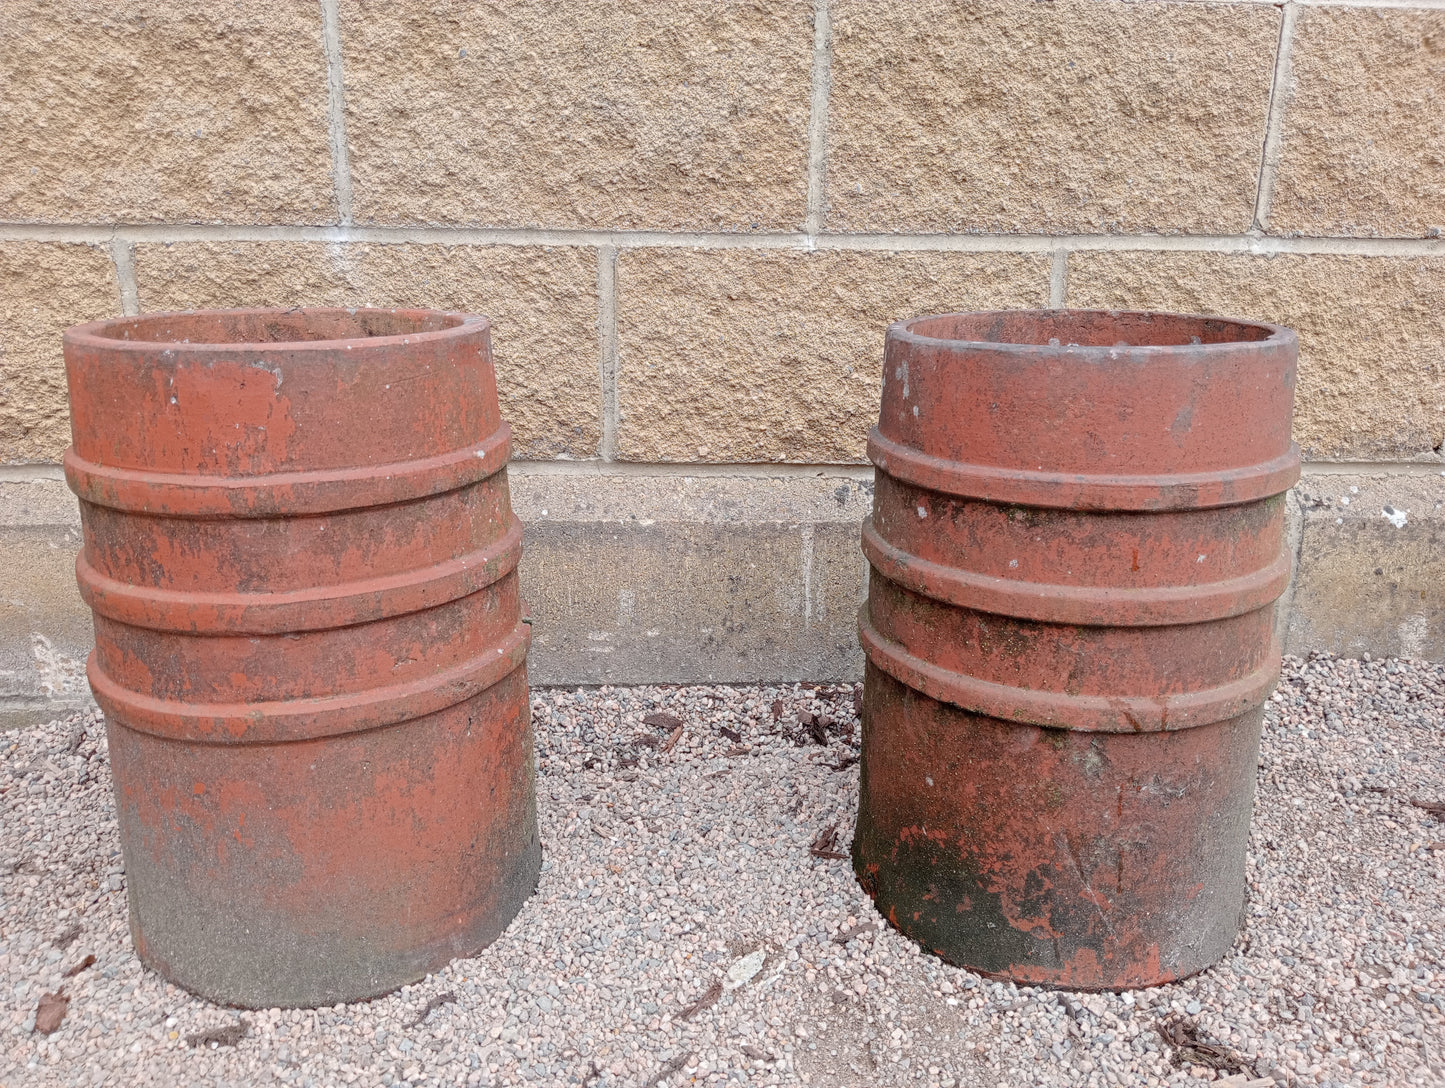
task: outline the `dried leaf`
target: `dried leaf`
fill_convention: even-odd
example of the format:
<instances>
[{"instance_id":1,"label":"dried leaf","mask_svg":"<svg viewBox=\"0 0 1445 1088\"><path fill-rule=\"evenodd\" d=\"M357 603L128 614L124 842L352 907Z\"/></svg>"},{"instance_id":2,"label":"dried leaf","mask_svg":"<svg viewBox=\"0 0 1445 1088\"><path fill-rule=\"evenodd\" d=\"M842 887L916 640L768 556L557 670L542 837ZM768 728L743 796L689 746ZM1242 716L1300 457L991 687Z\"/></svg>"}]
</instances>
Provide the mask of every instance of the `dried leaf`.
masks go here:
<instances>
[{"instance_id":1,"label":"dried leaf","mask_svg":"<svg viewBox=\"0 0 1445 1088\"><path fill-rule=\"evenodd\" d=\"M1438 802L1426 801L1419 798L1411 798L1409 803L1414 807L1421 809L1435 817L1445 819L1445 802Z\"/></svg>"},{"instance_id":2,"label":"dried leaf","mask_svg":"<svg viewBox=\"0 0 1445 1088\"><path fill-rule=\"evenodd\" d=\"M63 977L70 978L75 976L96 962L96 958L94 954L87 954L84 958L63 973Z\"/></svg>"},{"instance_id":3,"label":"dried leaf","mask_svg":"<svg viewBox=\"0 0 1445 1088\"><path fill-rule=\"evenodd\" d=\"M741 733L725 726L719 728L719 734L736 744L740 743L742 739Z\"/></svg>"},{"instance_id":4,"label":"dried leaf","mask_svg":"<svg viewBox=\"0 0 1445 1088\"><path fill-rule=\"evenodd\" d=\"M234 1047L249 1034L250 1024L245 1020L239 1020L231 1024L186 1035L186 1043L193 1048L210 1045Z\"/></svg>"},{"instance_id":5,"label":"dried leaf","mask_svg":"<svg viewBox=\"0 0 1445 1088\"><path fill-rule=\"evenodd\" d=\"M632 744L639 747L646 747L655 749L658 745L659 741L657 737L651 734L639 733L633 737Z\"/></svg>"},{"instance_id":6,"label":"dried leaf","mask_svg":"<svg viewBox=\"0 0 1445 1088\"><path fill-rule=\"evenodd\" d=\"M35 1020L34 1031L48 1036L58 1030L67 1012L70 999L62 990L55 993L48 993L41 996L38 1003Z\"/></svg>"},{"instance_id":7,"label":"dried leaf","mask_svg":"<svg viewBox=\"0 0 1445 1088\"><path fill-rule=\"evenodd\" d=\"M808 724L810 734L815 743L824 746L828 744L827 729L832 720L826 715L811 716L811 720Z\"/></svg>"},{"instance_id":8,"label":"dried leaf","mask_svg":"<svg viewBox=\"0 0 1445 1088\"><path fill-rule=\"evenodd\" d=\"M675 730L683 725L682 719L672 714L660 711L656 711L645 715L642 720L646 724L662 730Z\"/></svg>"},{"instance_id":9,"label":"dried leaf","mask_svg":"<svg viewBox=\"0 0 1445 1088\"><path fill-rule=\"evenodd\" d=\"M777 699L772 703L771 708L772 717L776 721L782 718L784 711L784 703L782 699Z\"/></svg>"},{"instance_id":10,"label":"dried leaf","mask_svg":"<svg viewBox=\"0 0 1445 1088\"><path fill-rule=\"evenodd\" d=\"M838 763L833 765L832 770L841 772L848 769L861 761L859 755L849 755L841 758Z\"/></svg>"},{"instance_id":11,"label":"dried leaf","mask_svg":"<svg viewBox=\"0 0 1445 1088\"><path fill-rule=\"evenodd\" d=\"M810 846L809 851L812 856L819 858L838 860L847 860L848 855L838 851L839 841L836 822L821 831Z\"/></svg>"},{"instance_id":12,"label":"dried leaf","mask_svg":"<svg viewBox=\"0 0 1445 1088\"><path fill-rule=\"evenodd\" d=\"M695 1002L680 1013L678 1019L683 1020L689 1020L702 1011L710 1007L718 1001L724 991L720 980L714 980L710 986Z\"/></svg>"},{"instance_id":13,"label":"dried leaf","mask_svg":"<svg viewBox=\"0 0 1445 1088\"><path fill-rule=\"evenodd\" d=\"M855 715L861 715L863 695L861 685L854 687L852 691L852 701L853 711Z\"/></svg>"}]
</instances>

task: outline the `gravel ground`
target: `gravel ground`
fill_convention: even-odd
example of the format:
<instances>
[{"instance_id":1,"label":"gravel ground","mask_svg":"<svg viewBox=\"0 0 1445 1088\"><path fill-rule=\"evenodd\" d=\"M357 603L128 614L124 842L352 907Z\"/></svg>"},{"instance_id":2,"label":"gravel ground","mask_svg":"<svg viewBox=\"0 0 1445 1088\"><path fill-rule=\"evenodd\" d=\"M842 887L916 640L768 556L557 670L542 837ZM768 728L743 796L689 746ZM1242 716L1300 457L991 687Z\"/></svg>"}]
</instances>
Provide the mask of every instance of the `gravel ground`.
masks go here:
<instances>
[{"instance_id":1,"label":"gravel ground","mask_svg":"<svg viewBox=\"0 0 1445 1088\"><path fill-rule=\"evenodd\" d=\"M1225 1078L1228 1084L1445 1084L1445 826L1411 800L1445 801L1445 667L1415 663L1319 659L1289 662L1268 714L1249 873L1251 900L1247 932L1223 964L1186 983L1119 995L1086 995L1001 985L943 964L879 923L844 862L810 855L816 836L835 825L846 844L856 799L854 690L846 687L648 688L534 692L545 865L538 893L492 948L384 999L314 1011L234 1012L194 998L141 969L131 954L103 731L94 715L0 737L0 984L8 1017L0 1026L0 1084L488 1084L1157 1085ZM34 1030L42 995L64 991L70 1003L60 1028L47 1036ZM658 710L680 718L684 730L671 751L661 750L676 726L642 720ZM832 719L808 728L809 713Z\"/></svg>"}]
</instances>

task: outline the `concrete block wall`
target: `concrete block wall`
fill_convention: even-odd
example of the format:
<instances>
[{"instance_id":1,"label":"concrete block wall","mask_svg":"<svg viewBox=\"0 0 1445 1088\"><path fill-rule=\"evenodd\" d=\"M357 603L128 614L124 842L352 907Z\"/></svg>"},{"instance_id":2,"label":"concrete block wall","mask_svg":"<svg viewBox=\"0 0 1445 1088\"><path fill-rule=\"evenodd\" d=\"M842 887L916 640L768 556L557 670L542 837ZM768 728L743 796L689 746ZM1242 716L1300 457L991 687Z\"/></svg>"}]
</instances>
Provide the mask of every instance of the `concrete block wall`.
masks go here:
<instances>
[{"instance_id":1,"label":"concrete block wall","mask_svg":"<svg viewBox=\"0 0 1445 1088\"><path fill-rule=\"evenodd\" d=\"M1138 306L1225 312L1293 325L1303 344L1296 432L1309 466L1295 500L1301 567L1289 625L1291 649L1445 656L1445 455L1445 6L1435 0L1329 3L1312 0L644 0L282 4L11 0L0 26L0 556L12 573L0 601L0 706L25 716L59 705L87 637L78 600L38 549L73 555L76 525L56 465L68 438L59 333L68 324L109 314L201 306L408 303L474 310L493 316L501 399L516 432L514 492L531 525L526 575L538 620L533 679L545 682L844 677L859 669L851 625L863 582L855 529L869 502L864 437L876 411L884 325L914 312L1005 306Z\"/></svg>"}]
</instances>

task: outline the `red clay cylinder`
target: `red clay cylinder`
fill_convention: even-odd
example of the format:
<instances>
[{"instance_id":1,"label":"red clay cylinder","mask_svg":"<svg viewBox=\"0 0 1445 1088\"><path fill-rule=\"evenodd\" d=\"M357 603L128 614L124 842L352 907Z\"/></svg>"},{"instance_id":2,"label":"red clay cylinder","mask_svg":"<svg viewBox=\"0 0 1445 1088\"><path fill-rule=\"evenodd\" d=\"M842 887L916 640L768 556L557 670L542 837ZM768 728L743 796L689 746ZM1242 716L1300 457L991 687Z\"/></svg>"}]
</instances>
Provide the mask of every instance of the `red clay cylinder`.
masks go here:
<instances>
[{"instance_id":1,"label":"red clay cylinder","mask_svg":"<svg viewBox=\"0 0 1445 1088\"><path fill-rule=\"evenodd\" d=\"M76 570L97 631L88 677L107 722L135 948L143 962L186 989L225 1004L253 1007L323 1005L380 995L491 942L535 889L540 866L526 664L530 630L516 586L522 531L510 508L506 471L510 431L499 415L486 318L422 310L296 309L159 314L77 326L63 339L74 434L65 474L80 500L85 543Z\"/></svg>"},{"instance_id":2,"label":"red clay cylinder","mask_svg":"<svg viewBox=\"0 0 1445 1088\"><path fill-rule=\"evenodd\" d=\"M874 510L862 533L872 578L859 629L867 660L860 808L852 855L859 880L894 925L951 963L1022 983L1082 989L1130 989L1188 976L1220 959L1237 936L1245 901L1245 859L1264 701L1277 680L1281 652L1274 638L1274 603L1289 581L1283 492L1298 478L1298 452L1290 437L1297 346L1288 329L1209 317L1101 311L1032 311L928 316L893 325L887 333L881 417L868 446L877 471Z\"/></svg>"}]
</instances>

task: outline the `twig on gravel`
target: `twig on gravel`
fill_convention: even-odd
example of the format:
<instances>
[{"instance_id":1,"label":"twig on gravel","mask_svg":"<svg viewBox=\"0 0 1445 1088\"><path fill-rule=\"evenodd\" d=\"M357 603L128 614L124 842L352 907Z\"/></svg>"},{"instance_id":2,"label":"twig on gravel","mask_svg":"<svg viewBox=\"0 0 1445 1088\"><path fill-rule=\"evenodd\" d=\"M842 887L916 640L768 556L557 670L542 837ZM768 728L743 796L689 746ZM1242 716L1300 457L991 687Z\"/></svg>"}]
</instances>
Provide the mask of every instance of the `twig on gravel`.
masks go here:
<instances>
[{"instance_id":1,"label":"twig on gravel","mask_svg":"<svg viewBox=\"0 0 1445 1088\"><path fill-rule=\"evenodd\" d=\"M723 987L720 980L714 980L707 990L692 1004L678 1014L678 1019L686 1021L708 1008L717 1002L723 993Z\"/></svg>"},{"instance_id":2,"label":"twig on gravel","mask_svg":"<svg viewBox=\"0 0 1445 1088\"><path fill-rule=\"evenodd\" d=\"M247 1020L239 1020L234 1023L220 1027L186 1035L186 1042L191 1048L203 1047L210 1044L221 1046L234 1047L249 1034L250 1024Z\"/></svg>"},{"instance_id":3,"label":"twig on gravel","mask_svg":"<svg viewBox=\"0 0 1445 1088\"><path fill-rule=\"evenodd\" d=\"M85 957L64 972L62 977L69 978L74 977L87 968L91 966L96 962L96 958L94 954L87 954Z\"/></svg>"},{"instance_id":4,"label":"twig on gravel","mask_svg":"<svg viewBox=\"0 0 1445 1088\"><path fill-rule=\"evenodd\" d=\"M848 855L838 851L839 839L836 822L821 830L818 835L810 846L809 851L812 856L819 858L838 860L847 860Z\"/></svg>"},{"instance_id":5,"label":"twig on gravel","mask_svg":"<svg viewBox=\"0 0 1445 1088\"><path fill-rule=\"evenodd\" d=\"M844 946L850 941L860 936L876 931L878 925L873 922L861 923L842 931L833 937L833 942Z\"/></svg>"},{"instance_id":6,"label":"twig on gravel","mask_svg":"<svg viewBox=\"0 0 1445 1088\"><path fill-rule=\"evenodd\" d=\"M403 1026L408 1029L423 1023L430 1015L434 1011L444 1005L457 1002L457 995L451 991L446 991L431 998L413 1019Z\"/></svg>"},{"instance_id":7,"label":"twig on gravel","mask_svg":"<svg viewBox=\"0 0 1445 1088\"><path fill-rule=\"evenodd\" d=\"M1230 1048L1200 1039L1198 1025L1186 1017L1177 1014L1160 1021L1155 1028L1163 1040L1173 1047L1175 1064L1201 1066L1232 1074L1255 1073L1237 1052Z\"/></svg>"},{"instance_id":8,"label":"twig on gravel","mask_svg":"<svg viewBox=\"0 0 1445 1088\"><path fill-rule=\"evenodd\" d=\"M1426 801L1419 798L1412 798L1408 801L1412 806L1423 810L1435 817L1441 819L1445 819L1445 802L1438 802Z\"/></svg>"},{"instance_id":9,"label":"twig on gravel","mask_svg":"<svg viewBox=\"0 0 1445 1088\"><path fill-rule=\"evenodd\" d=\"M660 745L660 751L665 753L671 751L676 745L682 736L684 731L683 726L679 724L673 731L669 737Z\"/></svg>"},{"instance_id":10,"label":"twig on gravel","mask_svg":"<svg viewBox=\"0 0 1445 1088\"><path fill-rule=\"evenodd\" d=\"M691 1059L692 1054L682 1054L666 1062L652 1078L646 1082L646 1088L655 1088L660 1082L683 1069Z\"/></svg>"}]
</instances>

